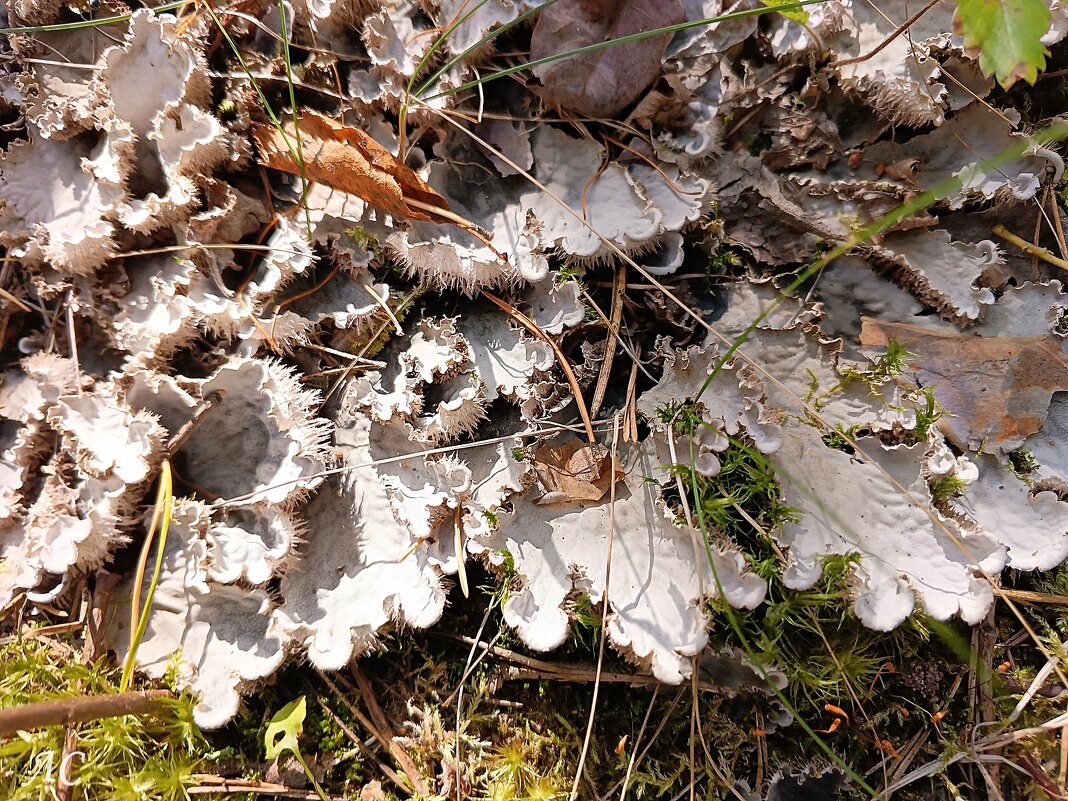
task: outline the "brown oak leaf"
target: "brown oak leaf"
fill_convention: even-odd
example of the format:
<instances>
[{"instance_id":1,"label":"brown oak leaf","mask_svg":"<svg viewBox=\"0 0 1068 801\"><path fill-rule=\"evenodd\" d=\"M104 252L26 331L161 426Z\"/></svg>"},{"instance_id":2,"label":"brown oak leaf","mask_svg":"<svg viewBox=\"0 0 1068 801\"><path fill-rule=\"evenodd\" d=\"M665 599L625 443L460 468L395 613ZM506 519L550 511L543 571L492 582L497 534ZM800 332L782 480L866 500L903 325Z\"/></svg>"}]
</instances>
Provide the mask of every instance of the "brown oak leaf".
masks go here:
<instances>
[{"instance_id":1,"label":"brown oak leaf","mask_svg":"<svg viewBox=\"0 0 1068 801\"><path fill-rule=\"evenodd\" d=\"M540 446L533 458L533 465L539 480L546 492L537 502L542 505L580 502L595 503L603 499L613 484L625 475L618 467L613 476L611 454L603 445L590 445L576 438L556 447Z\"/></svg>"},{"instance_id":2,"label":"brown oak leaf","mask_svg":"<svg viewBox=\"0 0 1068 801\"><path fill-rule=\"evenodd\" d=\"M957 447L975 450L1010 450L1042 428L1053 393L1068 389L1068 341L1053 334L1020 337L1008 336L982 336L930 330L910 324L884 322L865 317L862 321L861 342L867 346L884 346L891 338L916 356L909 364L921 386L931 387L936 400L948 413L938 423Z\"/></svg>"},{"instance_id":3,"label":"brown oak leaf","mask_svg":"<svg viewBox=\"0 0 1068 801\"><path fill-rule=\"evenodd\" d=\"M299 176L360 198L377 208L397 216L427 221L456 224L457 218L448 212L448 202L427 184L412 170L398 161L389 151L360 129L349 127L310 111L304 111L298 121L303 170L297 160L296 131L291 120L283 126L284 134L272 125L257 126L253 131L260 153L260 164Z\"/></svg>"}]
</instances>

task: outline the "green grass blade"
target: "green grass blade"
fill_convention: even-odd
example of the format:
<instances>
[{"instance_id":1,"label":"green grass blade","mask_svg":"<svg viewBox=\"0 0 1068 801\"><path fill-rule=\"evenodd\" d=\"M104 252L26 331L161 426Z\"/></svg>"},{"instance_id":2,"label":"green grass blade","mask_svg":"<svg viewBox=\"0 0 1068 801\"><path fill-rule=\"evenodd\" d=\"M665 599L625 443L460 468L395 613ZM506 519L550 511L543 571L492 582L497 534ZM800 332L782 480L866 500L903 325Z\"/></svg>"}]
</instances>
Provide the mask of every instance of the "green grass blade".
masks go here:
<instances>
[{"instance_id":1,"label":"green grass blade","mask_svg":"<svg viewBox=\"0 0 1068 801\"><path fill-rule=\"evenodd\" d=\"M46 25L0 28L0 35L30 34L46 32L65 31L96 27L127 21L133 17L133 11L131 13L90 20ZM173 1L157 6L146 7L156 13L174 10L189 4L190 0L171 0Z\"/></svg>"},{"instance_id":2,"label":"green grass blade","mask_svg":"<svg viewBox=\"0 0 1068 801\"><path fill-rule=\"evenodd\" d=\"M721 605L728 619L730 627L763 680L786 710L790 713L812 741L826 754L831 761L845 772L855 783L873 798L878 793L816 733L782 691L771 678L755 648L746 635L733 608L725 601L726 595L713 558L707 522L704 512L703 504L694 502L694 509L702 536L718 596L723 601ZM695 499L700 498L696 469L689 469L690 490ZM690 447L691 466L695 457L693 450L694 446L691 438Z\"/></svg>"},{"instance_id":3,"label":"green grass blade","mask_svg":"<svg viewBox=\"0 0 1068 801\"><path fill-rule=\"evenodd\" d=\"M230 49L237 59L243 71L253 87L273 127L278 131L294 159L301 166L303 179L303 168L304 164L300 147L299 129L297 129L297 144L292 143L285 131L278 116L274 112L259 83L252 73L239 49L213 8L203 0L196 0L209 15L219 30ZM287 82L289 86L291 98L294 98L294 90L288 62L288 41L284 38L287 64ZM307 216L309 214L305 200L308 181L304 181L302 192L302 205ZM296 113L295 99L292 101L293 113ZM310 218L308 222L310 240ZM283 13L283 27L285 18Z\"/></svg>"},{"instance_id":4,"label":"green grass blade","mask_svg":"<svg viewBox=\"0 0 1068 801\"><path fill-rule=\"evenodd\" d=\"M958 191L963 186L964 176L954 176L939 183L871 223L806 268L735 340L718 362L693 399L697 402L715 377L757 327L786 299L833 260L840 257L909 216ZM873 797L878 794L830 748L803 719L782 692L772 683L730 605L724 602L722 606L732 630L761 675L774 691L776 696L812 740L863 789ZM695 502L694 507L699 528L705 543L711 569L720 599L724 597L722 585L712 557L708 524L702 504ZM1023 140L982 163L992 168L997 168L1022 156L1032 143ZM1035 140L1047 144L1068 138L1068 123L1053 124L1035 134ZM690 490L694 498L700 497L696 470L691 469L694 461L693 446L691 441L690 467Z\"/></svg>"},{"instance_id":5,"label":"green grass blade","mask_svg":"<svg viewBox=\"0 0 1068 801\"><path fill-rule=\"evenodd\" d=\"M876 236L911 215L925 209L939 200L950 196L962 187L965 179L964 174L958 174L942 181L852 234L842 243L825 254L799 273L796 279L752 321L728 348L705 381L694 399L699 400L721 369L739 349L758 326L784 301L833 261ZM1026 139L1021 141L982 163L987 166L996 169L1024 155L1032 143ZM1068 138L1068 123L1058 122L1036 133L1033 140L1045 143L1050 143Z\"/></svg>"},{"instance_id":6,"label":"green grass blade","mask_svg":"<svg viewBox=\"0 0 1068 801\"><path fill-rule=\"evenodd\" d=\"M291 113L296 143L295 158L300 169L301 184L301 196L300 203L304 213L309 243L312 243L314 232L309 210L307 204L308 182L306 178L301 133L298 124L298 110L292 71L291 55L288 36L288 30L284 0L278 0L282 43Z\"/></svg>"},{"instance_id":7,"label":"green grass blade","mask_svg":"<svg viewBox=\"0 0 1068 801\"><path fill-rule=\"evenodd\" d=\"M202 9L208 13L237 59L246 76L250 81L264 109L272 123L283 136L288 146L288 139L282 129L280 121L267 100L258 82L252 73L236 44L212 7L204 0L196 0Z\"/></svg>"},{"instance_id":8,"label":"green grass blade","mask_svg":"<svg viewBox=\"0 0 1068 801\"><path fill-rule=\"evenodd\" d=\"M153 573L144 601L136 630L132 632L130 646L123 668L120 684L120 692L128 691L132 684L133 674L136 664L136 654L147 628L155 591L161 574L163 561L173 509L173 490L170 463L166 459L162 462L153 523L159 522L159 539ZM155 529L154 524L145 543L146 550L152 546L152 535Z\"/></svg>"},{"instance_id":9,"label":"green grass blade","mask_svg":"<svg viewBox=\"0 0 1068 801\"><path fill-rule=\"evenodd\" d=\"M398 149L398 158L403 159L406 120L407 112L411 102L413 87L417 78L433 55L445 42L456 28L465 22L483 6L489 0L480 0L472 9L449 25L440 35L420 61L413 73L405 89L405 97L398 116L398 132L399 136Z\"/></svg>"},{"instance_id":10,"label":"green grass blade","mask_svg":"<svg viewBox=\"0 0 1068 801\"><path fill-rule=\"evenodd\" d=\"M520 15L515 19L491 31L461 53L455 56L427 78L415 93L420 96L427 90L444 74L456 64L469 54L476 51L483 46L551 5L555 4L559 0L546 0L546 1ZM443 34L420 64L409 85L409 93L416 77L422 69L430 55L444 42L446 35ZM455 25L449 29L448 33L455 29Z\"/></svg>"}]
</instances>

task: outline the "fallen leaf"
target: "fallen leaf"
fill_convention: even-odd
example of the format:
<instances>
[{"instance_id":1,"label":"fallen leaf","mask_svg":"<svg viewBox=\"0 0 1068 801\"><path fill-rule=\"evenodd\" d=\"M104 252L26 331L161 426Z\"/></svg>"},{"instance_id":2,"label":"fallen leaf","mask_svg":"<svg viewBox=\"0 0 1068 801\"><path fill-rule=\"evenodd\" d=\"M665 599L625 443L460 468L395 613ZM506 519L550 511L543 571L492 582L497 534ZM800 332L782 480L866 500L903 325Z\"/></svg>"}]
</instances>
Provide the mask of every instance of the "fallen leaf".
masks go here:
<instances>
[{"instance_id":1,"label":"fallen leaf","mask_svg":"<svg viewBox=\"0 0 1068 801\"><path fill-rule=\"evenodd\" d=\"M360 198L377 208L397 216L427 221L456 224L457 218L448 211L448 202L409 168L362 130L345 126L313 112L304 111L300 117L296 130L291 120L283 126L285 135L274 126L256 126L254 133L260 152L260 164L299 176ZM303 166L296 160L298 128Z\"/></svg>"},{"instance_id":2,"label":"fallen leaf","mask_svg":"<svg viewBox=\"0 0 1068 801\"><path fill-rule=\"evenodd\" d=\"M1051 12L1046 0L958 0L954 26L956 32L964 34L964 47L979 50L979 66L986 75L994 74L1003 87L1007 88L1021 78L1034 85L1039 70L1043 69L1048 51L1041 40L1048 30L1051 19Z\"/></svg>"},{"instance_id":3,"label":"fallen leaf","mask_svg":"<svg viewBox=\"0 0 1068 801\"><path fill-rule=\"evenodd\" d=\"M597 119L612 117L637 99L639 95L660 74L662 57L673 35L669 33L619 45L615 45L555 60L532 69L544 87L540 94L546 101ZM681 0L560 0L539 15L531 40L531 59L537 60L579 48L682 22L685 18Z\"/></svg>"},{"instance_id":4,"label":"fallen leaf","mask_svg":"<svg viewBox=\"0 0 1068 801\"><path fill-rule=\"evenodd\" d=\"M624 476L624 471L617 469L613 475L611 455L606 447L599 445L589 445L577 438L557 447L540 447L533 456L533 466L546 492L537 502L542 505L583 502L596 503L603 499L613 484Z\"/></svg>"},{"instance_id":5,"label":"fallen leaf","mask_svg":"<svg viewBox=\"0 0 1068 801\"><path fill-rule=\"evenodd\" d=\"M916 356L909 364L921 386L932 386L935 399L951 414L941 417L940 424L950 440L962 448L1011 449L1042 428L1053 393L1068 389L1068 344L1054 334L1027 336L982 336L928 330L911 324L885 322L863 317L860 342L871 347L884 346L892 338Z\"/></svg>"}]
</instances>

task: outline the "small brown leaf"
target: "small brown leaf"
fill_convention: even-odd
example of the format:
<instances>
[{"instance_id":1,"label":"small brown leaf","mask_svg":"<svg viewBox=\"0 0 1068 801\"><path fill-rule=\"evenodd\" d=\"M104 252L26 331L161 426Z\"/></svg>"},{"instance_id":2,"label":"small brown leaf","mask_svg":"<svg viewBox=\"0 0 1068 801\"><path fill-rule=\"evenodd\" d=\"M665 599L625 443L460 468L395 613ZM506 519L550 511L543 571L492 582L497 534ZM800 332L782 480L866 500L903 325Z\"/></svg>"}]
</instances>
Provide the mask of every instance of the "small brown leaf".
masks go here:
<instances>
[{"instance_id":1,"label":"small brown leaf","mask_svg":"<svg viewBox=\"0 0 1068 801\"><path fill-rule=\"evenodd\" d=\"M940 420L940 425L954 443L963 448L977 448L985 443L988 451L1003 445L1012 448L1025 438L1041 429L1054 391L1068 390L1068 358L1065 341L1053 335L1021 337L942 333L903 323L890 323L862 317L861 343L868 346L884 346L891 338L918 356L910 366L923 386L932 386L935 398L949 413Z\"/></svg>"},{"instance_id":2,"label":"small brown leaf","mask_svg":"<svg viewBox=\"0 0 1068 801\"><path fill-rule=\"evenodd\" d=\"M427 221L456 224L456 217L449 213L447 201L427 184L412 170L396 160L394 156L362 130L345 126L313 112L304 111L298 120L301 150L304 164L303 175L309 180L359 197L377 208L397 216ZM296 131L291 121L284 125L285 135L273 126L257 126L253 132L260 151L260 162L265 166L299 176L303 172L295 157L297 148ZM441 215L435 214L434 208L440 209Z\"/></svg>"},{"instance_id":3,"label":"small brown leaf","mask_svg":"<svg viewBox=\"0 0 1068 801\"><path fill-rule=\"evenodd\" d=\"M556 447L540 447L533 456L533 466L546 492L537 502L543 505L558 503L598 502L603 499L615 482L623 478L624 472L618 469L612 474L612 460L608 449L601 445L589 445L576 438Z\"/></svg>"}]
</instances>

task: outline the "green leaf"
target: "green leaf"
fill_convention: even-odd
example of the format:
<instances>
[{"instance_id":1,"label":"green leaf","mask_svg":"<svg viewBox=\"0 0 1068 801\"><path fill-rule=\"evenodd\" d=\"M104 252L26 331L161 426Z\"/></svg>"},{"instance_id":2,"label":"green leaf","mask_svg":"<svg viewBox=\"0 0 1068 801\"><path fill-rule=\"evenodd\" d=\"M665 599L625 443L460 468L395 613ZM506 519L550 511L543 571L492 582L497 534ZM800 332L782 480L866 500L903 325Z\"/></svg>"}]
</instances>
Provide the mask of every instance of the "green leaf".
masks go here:
<instances>
[{"instance_id":1,"label":"green leaf","mask_svg":"<svg viewBox=\"0 0 1068 801\"><path fill-rule=\"evenodd\" d=\"M802 24L808 24L809 12L804 9L793 8L795 9L782 10L778 12L789 19ZM773 9L777 9L781 6L788 5L793 5L797 0L761 0L762 5Z\"/></svg>"},{"instance_id":2,"label":"green leaf","mask_svg":"<svg viewBox=\"0 0 1068 801\"><path fill-rule=\"evenodd\" d=\"M267 759L271 761L287 750L299 756L298 740L303 728L303 724L307 713L305 696L301 697L286 705L273 716L265 731L264 738Z\"/></svg>"},{"instance_id":3,"label":"green leaf","mask_svg":"<svg viewBox=\"0 0 1068 801\"><path fill-rule=\"evenodd\" d=\"M1003 87L1007 88L1021 78L1032 84L1036 81L1038 71L1045 67L1045 58L1048 52L1040 40L1050 27L1051 15L1046 0L959 0L954 25L957 32L964 34L964 47L979 49L979 66L985 74L994 74Z\"/></svg>"}]
</instances>

